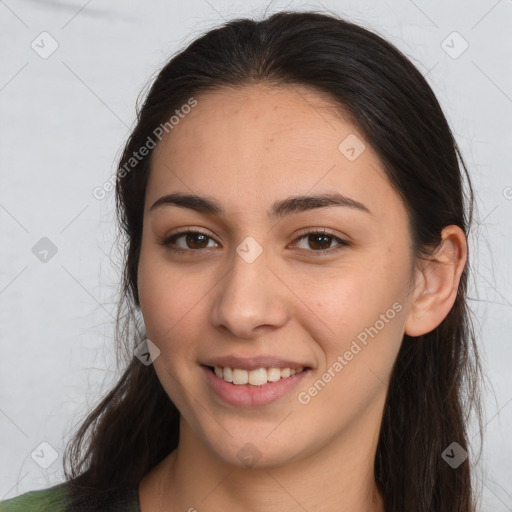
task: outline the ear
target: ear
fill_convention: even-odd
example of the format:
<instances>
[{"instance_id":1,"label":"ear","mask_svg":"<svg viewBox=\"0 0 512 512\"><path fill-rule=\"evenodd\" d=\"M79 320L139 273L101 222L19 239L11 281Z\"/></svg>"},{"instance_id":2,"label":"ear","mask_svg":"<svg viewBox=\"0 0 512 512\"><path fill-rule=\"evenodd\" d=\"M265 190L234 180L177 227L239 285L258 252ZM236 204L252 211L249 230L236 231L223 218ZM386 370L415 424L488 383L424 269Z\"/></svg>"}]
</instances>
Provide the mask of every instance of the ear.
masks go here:
<instances>
[{"instance_id":1,"label":"ear","mask_svg":"<svg viewBox=\"0 0 512 512\"><path fill-rule=\"evenodd\" d=\"M421 260L416 275L411 306L405 326L405 333L410 336L420 336L429 332L436 328L448 314L454 303L456 298L461 275L464 269L467 259L467 243L465 234L459 226L451 225L444 228L441 233L442 241L432 256L425 260Z\"/></svg>"}]
</instances>

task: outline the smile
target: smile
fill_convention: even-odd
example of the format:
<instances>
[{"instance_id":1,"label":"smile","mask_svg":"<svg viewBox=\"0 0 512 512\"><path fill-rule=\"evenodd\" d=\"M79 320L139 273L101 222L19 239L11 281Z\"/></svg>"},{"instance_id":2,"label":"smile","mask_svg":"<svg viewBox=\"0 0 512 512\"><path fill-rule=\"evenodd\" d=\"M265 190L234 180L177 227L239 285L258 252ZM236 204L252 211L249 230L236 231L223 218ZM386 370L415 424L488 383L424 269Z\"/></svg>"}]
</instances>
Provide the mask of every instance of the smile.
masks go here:
<instances>
[{"instance_id":1,"label":"smile","mask_svg":"<svg viewBox=\"0 0 512 512\"><path fill-rule=\"evenodd\" d=\"M202 365L209 389L215 393L211 396L223 403L238 407L253 407L267 405L291 394L303 379L312 372L311 368L301 367L294 369L290 368L262 367L249 370L237 368Z\"/></svg>"},{"instance_id":2,"label":"smile","mask_svg":"<svg viewBox=\"0 0 512 512\"><path fill-rule=\"evenodd\" d=\"M292 368L278 368L274 367L264 368L258 368L250 370L235 368L215 366L212 370L213 370L216 376L222 379L226 382L236 385L244 385L248 384L254 386L261 386L270 382L275 382L295 375L304 371L304 367L296 369Z\"/></svg>"}]
</instances>

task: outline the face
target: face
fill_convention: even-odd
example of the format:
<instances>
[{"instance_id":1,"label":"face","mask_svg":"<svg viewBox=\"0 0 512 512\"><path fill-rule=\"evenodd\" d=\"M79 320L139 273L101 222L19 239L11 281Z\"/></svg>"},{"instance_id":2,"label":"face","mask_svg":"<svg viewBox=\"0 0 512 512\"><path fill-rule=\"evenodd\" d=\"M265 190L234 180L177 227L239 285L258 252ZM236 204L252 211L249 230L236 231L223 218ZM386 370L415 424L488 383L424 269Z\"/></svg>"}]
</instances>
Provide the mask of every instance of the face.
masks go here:
<instances>
[{"instance_id":1,"label":"face","mask_svg":"<svg viewBox=\"0 0 512 512\"><path fill-rule=\"evenodd\" d=\"M250 459L263 467L283 464L328 451L358 437L377 439L388 381L401 342L410 301L413 264L408 216L401 199L389 183L378 157L355 126L337 112L326 98L306 89L252 85L239 90L222 89L195 97L198 103L155 149L146 195L138 279L139 297L148 337L161 351L153 364L163 387L180 411L183 432L209 455L240 467ZM197 195L204 200L186 201L180 195ZM292 201L299 196L324 197L316 200Z\"/></svg>"}]
</instances>

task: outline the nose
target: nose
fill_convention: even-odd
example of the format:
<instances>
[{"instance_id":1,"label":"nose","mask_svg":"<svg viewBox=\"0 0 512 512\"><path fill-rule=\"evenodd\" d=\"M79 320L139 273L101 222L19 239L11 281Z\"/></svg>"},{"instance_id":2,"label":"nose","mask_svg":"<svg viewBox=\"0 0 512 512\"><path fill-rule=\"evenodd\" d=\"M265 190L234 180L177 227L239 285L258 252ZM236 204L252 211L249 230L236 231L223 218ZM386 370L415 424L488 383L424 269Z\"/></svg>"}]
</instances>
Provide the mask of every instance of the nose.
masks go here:
<instances>
[{"instance_id":1,"label":"nose","mask_svg":"<svg viewBox=\"0 0 512 512\"><path fill-rule=\"evenodd\" d=\"M215 326L229 330L233 336L239 339L252 339L265 329L272 330L282 326L288 321L289 311L286 296L290 292L276 274L268 266L263 252L255 261L249 263L236 253L233 256L230 269L215 289L216 294L213 306L211 310L211 320Z\"/></svg>"}]
</instances>

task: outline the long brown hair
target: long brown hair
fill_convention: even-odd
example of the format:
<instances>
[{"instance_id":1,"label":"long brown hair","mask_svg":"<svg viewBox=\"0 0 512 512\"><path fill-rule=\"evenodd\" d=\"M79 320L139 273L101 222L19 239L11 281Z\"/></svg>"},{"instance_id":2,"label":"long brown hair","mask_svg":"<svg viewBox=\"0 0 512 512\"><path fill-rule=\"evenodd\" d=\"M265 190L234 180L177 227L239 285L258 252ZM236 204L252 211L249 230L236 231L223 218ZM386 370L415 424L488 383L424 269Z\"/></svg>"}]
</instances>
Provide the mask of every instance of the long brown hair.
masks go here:
<instances>
[{"instance_id":1,"label":"long brown hair","mask_svg":"<svg viewBox=\"0 0 512 512\"><path fill-rule=\"evenodd\" d=\"M137 282L137 271L141 245L144 196L151 165L151 152L127 168L126 163L180 107L201 93L225 86L239 87L256 82L304 86L326 94L352 118L380 158L390 180L407 207L417 257L428 257L428 248L437 247L443 227L454 224L468 234L473 213L473 193L467 169L438 101L423 76L399 50L376 34L331 14L309 12L281 12L261 20L237 19L208 31L167 62L156 78L137 114L137 120L120 160L116 185L116 202L124 264L121 298L117 318L118 352L127 355L125 370L118 382L86 418L67 447L64 464L66 478L73 481L73 497L89 495L127 483L139 483L143 476L179 445L179 413L163 389L152 366L143 364L132 354L135 347L146 337L141 326ZM465 265L454 306L439 326L430 333L414 338L405 335L391 377L374 465L375 477L388 512L469 512L475 510L469 458L454 470L441 455L454 442L469 451L467 429L472 411L481 426L479 389L481 370L466 296L469 265Z\"/></svg>"}]
</instances>

